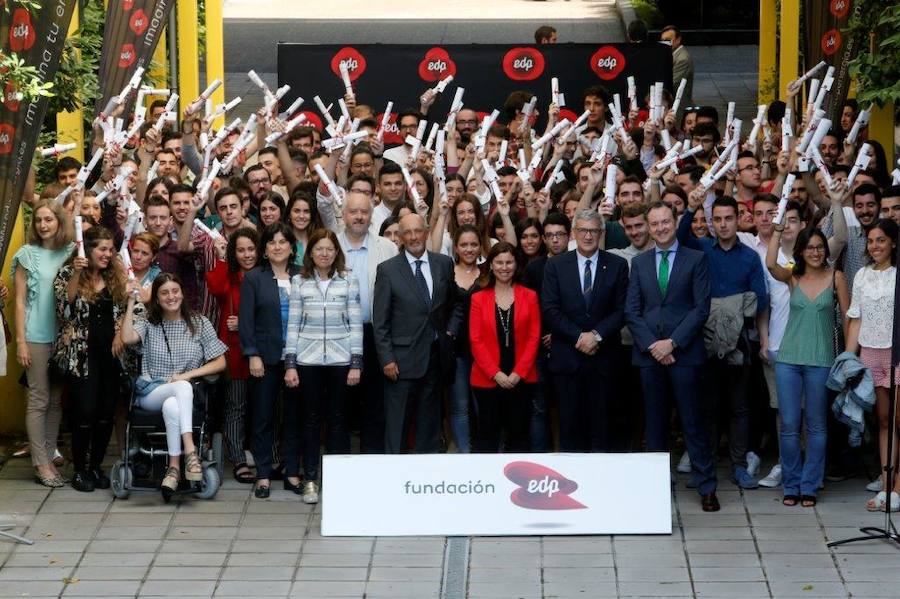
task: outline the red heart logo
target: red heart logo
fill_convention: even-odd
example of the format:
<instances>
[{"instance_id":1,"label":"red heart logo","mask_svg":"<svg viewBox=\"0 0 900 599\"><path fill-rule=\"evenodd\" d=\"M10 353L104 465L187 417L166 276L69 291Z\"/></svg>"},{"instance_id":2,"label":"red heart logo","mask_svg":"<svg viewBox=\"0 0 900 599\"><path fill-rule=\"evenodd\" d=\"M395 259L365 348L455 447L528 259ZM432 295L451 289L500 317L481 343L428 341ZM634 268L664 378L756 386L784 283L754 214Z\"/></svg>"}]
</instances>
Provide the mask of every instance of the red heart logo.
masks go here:
<instances>
[{"instance_id":1,"label":"red heart logo","mask_svg":"<svg viewBox=\"0 0 900 599\"><path fill-rule=\"evenodd\" d=\"M433 47L427 51L418 68L419 75L422 80L428 82L436 82L445 78L449 75L455 76L457 71L455 62L450 57L448 52L444 49L440 47Z\"/></svg>"},{"instance_id":2,"label":"red heart logo","mask_svg":"<svg viewBox=\"0 0 900 599\"><path fill-rule=\"evenodd\" d=\"M359 51L352 47L343 47L333 57L330 64L332 72L338 77L340 77L340 65L343 61L347 67L349 76L351 81L356 81L366 68L366 60Z\"/></svg>"},{"instance_id":3,"label":"red heart logo","mask_svg":"<svg viewBox=\"0 0 900 599\"><path fill-rule=\"evenodd\" d=\"M826 56L832 55L841 47L842 39L840 32L836 29L832 29L824 34L821 40L821 49Z\"/></svg>"},{"instance_id":4,"label":"red heart logo","mask_svg":"<svg viewBox=\"0 0 900 599\"><path fill-rule=\"evenodd\" d=\"M121 48L118 66L121 68L126 68L132 65L136 60L136 51L134 45L130 43L126 43Z\"/></svg>"},{"instance_id":5,"label":"red heart logo","mask_svg":"<svg viewBox=\"0 0 900 599\"><path fill-rule=\"evenodd\" d=\"M0 155L4 155L12 152L13 141L15 133L15 129L12 125L6 124L0 124Z\"/></svg>"},{"instance_id":6,"label":"red heart logo","mask_svg":"<svg viewBox=\"0 0 900 599\"><path fill-rule=\"evenodd\" d=\"M123 0L123 9L124 11L128 11L132 9L134 4L134 0Z\"/></svg>"},{"instance_id":7,"label":"red heart logo","mask_svg":"<svg viewBox=\"0 0 900 599\"><path fill-rule=\"evenodd\" d=\"M615 79L625 69L626 63L625 58L619 50L611 46L605 46L598 49L592 56L590 62L591 68L599 78L607 81Z\"/></svg>"},{"instance_id":8,"label":"red heart logo","mask_svg":"<svg viewBox=\"0 0 900 599\"><path fill-rule=\"evenodd\" d=\"M36 37L35 29L31 21L31 17L29 11L24 8L18 8L14 10L11 22L9 28L9 33L10 49L14 52L19 52L30 49L34 44Z\"/></svg>"},{"instance_id":9,"label":"red heart logo","mask_svg":"<svg viewBox=\"0 0 900 599\"><path fill-rule=\"evenodd\" d=\"M510 498L515 505L528 509L549 510L584 509L588 507L568 496L578 489L578 484L562 475L554 470L542 465L525 461L519 461L508 464L504 469L504 475L520 487L512 492Z\"/></svg>"},{"instance_id":10,"label":"red heart logo","mask_svg":"<svg viewBox=\"0 0 900 599\"><path fill-rule=\"evenodd\" d=\"M142 9L138 9L131 17L129 21L129 26L136 36L142 36L149 26L149 20L146 14Z\"/></svg>"},{"instance_id":11,"label":"red heart logo","mask_svg":"<svg viewBox=\"0 0 900 599\"><path fill-rule=\"evenodd\" d=\"M19 108L20 103L14 83L12 81L8 81L3 94L3 103L11 112L17 112Z\"/></svg>"},{"instance_id":12,"label":"red heart logo","mask_svg":"<svg viewBox=\"0 0 900 599\"><path fill-rule=\"evenodd\" d=\"M831 0L830 5L830 11L835 18L839 20L847 16L850 8L850 0Z\"/></svg>"},{"instance_id":13,"label":"red heart logo","mask_svg":"<svg viewBox=\"0 0 900 599\"><path fill-rule=\"evenodd\" d=\"M399 135L398 127L396 122L397 114L396 112L392 112L389 117L388 123L383 134L383 140L385 144L399 144L403 142ZM380 113L375 116L376 121L380 124L382 121L384 113Z\"/></svg>"},{"instance_id":14,"label":"red heart logo","mask_svg":"<svg viewBox=\"0 0 900 599\"><path fill-rule=\"evenodd\" d=\"M502 68L509 79L516 81L530 81L536 79L542 75L545 65L545 60L541 52L535 48L529 47L517 47L508 51L504 56L502 63Z\"/></svg>"}]
</instances>

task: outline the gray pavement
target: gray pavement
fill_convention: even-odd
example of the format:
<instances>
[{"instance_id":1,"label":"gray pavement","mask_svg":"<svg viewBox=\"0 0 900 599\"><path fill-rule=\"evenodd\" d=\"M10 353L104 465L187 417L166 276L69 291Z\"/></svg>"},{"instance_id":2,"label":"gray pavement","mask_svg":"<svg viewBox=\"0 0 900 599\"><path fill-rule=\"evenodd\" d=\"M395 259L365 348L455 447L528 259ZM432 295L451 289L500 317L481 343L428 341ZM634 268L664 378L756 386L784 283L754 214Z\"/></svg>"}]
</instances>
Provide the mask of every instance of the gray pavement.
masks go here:
<instances>
[{"instance_id":1,"label":"gray pavement","mask_svg":"<svg viewBox=\"0 0 900 599\"><path fill-rule=\"evenodd\" d=\"M50 491L33 483L26 460L14 460L0 470L0 522L18 523L14 532L36 539L33 547L0 541L0 597L326 597L385 598L492 597L504 598L645 597L751 598L898 597L898 548L877 540L828 550L826 542L858 534L858 525L881 525L884 515L865 512L864 480L829 483L815 509L783 507L778 490L739 491L730 482L720 484L721 513L703 514L695 492L685 489L683 476L673 494L673 535L660 536L476 537L470 539L434 537L322 538L320 532L321 505L313 509L288 492L275 490L268 501L253 499L250 489L229 479L213 501L186 499L165 505L158 494L134 494L129 500L113 500L109 492L79 493L69 488Z\"/></svg>"}]
</instances>

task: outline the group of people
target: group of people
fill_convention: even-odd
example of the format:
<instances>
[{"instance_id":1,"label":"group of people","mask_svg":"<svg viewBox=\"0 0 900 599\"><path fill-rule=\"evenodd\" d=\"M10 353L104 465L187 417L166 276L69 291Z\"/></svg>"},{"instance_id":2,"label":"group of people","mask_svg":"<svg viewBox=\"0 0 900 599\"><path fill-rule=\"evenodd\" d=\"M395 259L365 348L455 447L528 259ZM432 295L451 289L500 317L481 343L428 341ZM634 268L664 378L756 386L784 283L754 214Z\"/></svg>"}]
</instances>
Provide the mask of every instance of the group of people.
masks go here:
<instances>
[{"instance_id":1,"label":"group of people","mask_svg":"<svg viewBox=\"0 0 900 599\"><path fill-rule=\"evenodd\" d=\"M845 118L821 139L821 167L801 168L802 153L778 145L786 106L803 116L796 94L770 105L757 138L743 140L731 167L720 153L733 132L712 107L686 105L676 113L668 90L656 119L644 97L614 123L611 94L599 84L583 90L584 127L558 127L560 107L551 102L546 111L547 141L538 145L529 90L507 97L500 122L481 128L475 109L455 111L440 155L425 144L409 143L425 120L443 123L447 115L428 114L438 92L423 92L417 107L398 112L395 123L406 142L386 149L372 109L350 92L343 98L365 138L344 149L337 130L330 144L316 127L291 127L269 107L259 112L255 135L234 160L226 160L243 132L226 129L219 144L193 105L161 133L150 122L123 145L107 145L93 184L83 188L76 179L82 165L69 157L57 161L57 183L25 193L32 212L28 241L14 257L17 359L27 369L27 427L37 482L54 488L66 484L57 447L62 389L66 388L75 490L109 487L101 466L117 420L128 400L164 415L169 458L162 491L174 492L181 477L199 481L202 468L192 433L192 380L220 373L221 426L234 476L265 499L275 479L309 503L318 502L321 451L349 453L354 429L363 453L669 450L674 407L687 451L678 468L690 472L705 511L718 511L716 468L722 432L726 432L731 479L743 489L756 488L762 433L777 426L780 460L766 479L784 489L784 504L814 506L824 481L827 446L846 446L846 430L828 436L829 374L836 362L856 353L874 381L882 463L886 462L891 330L900 188L891 184L883 151L874 140L872 164L847 179L866 129L855 143L843 143L859 111L854 101L844 102ZM900 503L900 481L871 498L870 510ZM659 169L670 140L700 149ZM225 165L207 183L206 153ZM158 100L147 108L152 122L166 107ZM797 138L814 115L809 110L797 127ZM711 167L723 170L715 182L705 176ZM760 403L778 410L774 421Z\"/></svg>"}]
</instances>

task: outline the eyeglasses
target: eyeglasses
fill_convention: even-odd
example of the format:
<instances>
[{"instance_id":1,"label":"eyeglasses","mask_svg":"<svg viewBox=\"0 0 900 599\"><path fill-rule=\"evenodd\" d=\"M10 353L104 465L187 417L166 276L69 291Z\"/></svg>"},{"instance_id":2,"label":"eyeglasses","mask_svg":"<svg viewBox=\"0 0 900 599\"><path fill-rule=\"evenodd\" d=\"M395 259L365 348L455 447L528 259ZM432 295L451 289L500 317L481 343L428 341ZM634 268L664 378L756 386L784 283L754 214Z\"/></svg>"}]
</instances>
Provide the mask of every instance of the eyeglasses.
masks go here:
<instances>
[{"instance_id":1,"label":"eyeglasses","mask_svg":"<svg viewBox=\"0 0 900 599\"><path fill-rule=\"evenodd\" d=\"M248 184L251 185L257 185L269 183L269 179L250 179L252 180L248 180Z\"/></svg>"},{"instance_id":2,"label":"eyeglasses","mask_svg":"<svg viewBox=\"0 0 900 599\"><path fill-rule=\"evenodd\" d=\"M813 253L824 253L826 247L822 246L807 246L804 250Z\"/></svg>"},{"instance_id":3,"label":"eyeglasses","mask_svg":"<svg viewBox=\"0 0 900 599\"><path fill-rule=\"evenodd\" d=\"M580 234L584 236L599 236L603 231L603 229L595 228L576 228L575 231Z\"/></svg>"},{"instance_id":4,"label":"eyeglasses","mask_svg":"<svg viewBox=\"0 0 900 599\"><path fill-rule=\"evenodd\" d=\"M457 125L477 125L478 121L474 119L457 119L456 121Z\"/></svg>"},{"instance_id":5,"label":"eyeglasses","mask_svg":"<svg viewBox=\"0 0 900 599\"><path fill-rule=\"evenodd\" d=\"M761 167L758 163L753 165L749 165L742 168L738 169L738 172L740 172L748 170L754 170L761 171Z\"/></svg>"}]
</instances>

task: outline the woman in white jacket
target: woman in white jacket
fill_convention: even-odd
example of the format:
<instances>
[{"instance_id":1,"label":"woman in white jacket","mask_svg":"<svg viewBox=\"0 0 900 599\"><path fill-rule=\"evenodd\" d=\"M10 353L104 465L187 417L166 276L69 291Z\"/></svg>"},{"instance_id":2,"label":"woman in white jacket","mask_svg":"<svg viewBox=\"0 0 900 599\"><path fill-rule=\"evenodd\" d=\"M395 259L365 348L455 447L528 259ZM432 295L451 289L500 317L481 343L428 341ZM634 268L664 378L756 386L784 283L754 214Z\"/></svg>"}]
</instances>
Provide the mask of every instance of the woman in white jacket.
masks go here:
<instances>
[{"instance_id":1,"label":"woman in white jacket","mask_svg":"<svg viewBox=\"0 0 900 599\"><path fill-rule=\"evenodd\" d=\"M319 228L309 238L301 272L293 277L290 297L287 338L285 346L285 384L290 387L301 386L304 409L303 449L304 477L302 501L315 504L318 500L318 473L319 469L321 414L325 412L326 432L326 452L331 453L350 453L350 441L345 419L346 388L359 383L363 361L363 332L358 282L356 278L347 274L344 256L334 232Z\"/></svg>"}]
</instances>

